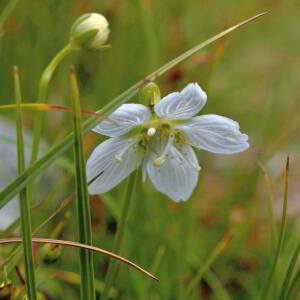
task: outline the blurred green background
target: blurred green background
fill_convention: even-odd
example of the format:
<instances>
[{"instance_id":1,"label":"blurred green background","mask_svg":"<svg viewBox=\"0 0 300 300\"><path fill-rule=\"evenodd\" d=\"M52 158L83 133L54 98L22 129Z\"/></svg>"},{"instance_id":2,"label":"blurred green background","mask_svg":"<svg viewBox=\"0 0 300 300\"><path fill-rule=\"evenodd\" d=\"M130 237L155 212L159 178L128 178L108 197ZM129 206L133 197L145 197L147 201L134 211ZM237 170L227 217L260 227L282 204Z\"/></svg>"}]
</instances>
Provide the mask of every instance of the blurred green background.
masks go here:
<instances>
[{"instance_id":1,"label":"blurred green background","mask_svg":"<svg viewBox=\"0 0 300 300\"><path fill-rule=\"evenodd\" d=\"M279 227L283 198L283 173L287 154L291 155L288 220L285 240L276 275L279 288L294 249L299 240L300 224L299 220L300 206L299 166L300 52L299 34L300 22L300 2L296 0L245 0L241 1L217 0L163 0L104 1L88 0L21 0L0 28L0 105L14 103L12 68L16 64L21 71L24 102L36 102L39 79L43 70L58 51L68 43L70 27L77 17L86 12L98 12L106 16L110 24L111 33L109 41L113 48L103 51L79 51L65 59L56 72L49 88L48 103L70 106L68 87L68 70L71 63L75 64L80 84L82 108L95 111L152 71L198 43L235 24L257 13L267 10L271 13L236 31L198 53L157 80L163 95L181 89L189 82L198 82L208 95L208 103L201 113L220 114L238 121L242 131L249 135L251 147L246 152L230 156L221 156L202 151L197 152L202 169L198 185L191 199L185 203L174 203L154 190L150 183L140 183L131 212L122 254L150 271L157 262L157 276L161 279L159 284L121 264L114 285L119 299L178 299L214 248L225 236L226 248L206 272L189 299L259 299L274 258L274 246L271 239L271 223L267 208L268 197L272 197ZM79 273L77 249L64 248L57 262L48 266L37 256L39 287L49 299L79 299L79 285L72 283L73 273L59 274L57 270ZM126 186L125 181L107 195L91 198L94 245L111 251L116 224L113 208L120 210ZM48 217L63 198L74 191L74 175L71 168L64 167L56 165L61 174L59 180L52 179L50 192L38 201L49 200L33 212L33 228ZM44 139L51 147L72 130L71 113L47 112L43 134ZM71 203L39 233L39 237L49 237L62 221L66 212L70 213L58 238L75 241L74 207ZM95 253L95 270L97 280L102 281L107 270L108 259ZM103 138L93 133L85 135L86 157ZM24 115L26 127L32 129L35 111L26 111ZM0 247L0 262L4 260L13 247ZM64 158L63 165L72 166L73 154L72 149ZM0 119L14 119L14 111L1 111ZM269 188L258 162L266 168L271 184ZM0 14L10 1L2 0L0 4ZM20 284L13 271L10 276L16 285ZM14 235L6 230L1 237Z\"/></svg>"}]
</instances>

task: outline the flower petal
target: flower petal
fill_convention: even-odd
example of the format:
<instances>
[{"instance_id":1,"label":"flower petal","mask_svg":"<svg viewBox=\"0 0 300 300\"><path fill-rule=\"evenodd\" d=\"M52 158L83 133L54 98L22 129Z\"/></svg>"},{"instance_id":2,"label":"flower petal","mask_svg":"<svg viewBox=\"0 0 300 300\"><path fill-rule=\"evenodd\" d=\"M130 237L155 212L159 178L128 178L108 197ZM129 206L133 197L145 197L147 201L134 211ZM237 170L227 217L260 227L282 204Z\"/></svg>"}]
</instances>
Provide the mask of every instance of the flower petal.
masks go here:
<instances>
[{"instance_id":1,"label":"flower petal","mask_svg":"<svg viewBox=\"0 0 300 300\"><path fill-rule=\"evenodd\" d=\"M197 184L199 169L198 163L197 159L193 150L190 146L186 146L183 148L177 148L174 146L172 146L169 151L167 159L161 166L157 167L153 165L151 160L148 161L147 170L150 179L153 184L157 190L166 195L176 202L188 200ZM197 164L198 168L195 168L195 164Z\"/></svg>"},{"instance_id":2,"label":"flower petal","mask_svg":"<svg viewBox=\"0 0 300 300\"><path fill-rule=\"evenodd\" d=\"M155 112L159 117L174 120L183 120L188 119L192 117L198 113L203 107L206 103L207 97L206 93L201 89L197 83L191 83L186 86L181 92L175 92L170 94L163 98L160 102L156 104L154 108Z\"/></svg>"},{"instance_id":3,"label":"flower petal","mask_svg":"<svg viewBox=\"0 0 300 300\"><path fill-rule=\"evenodd\" d=\"M133 128L138 125L143 123L151 119L152 115L150 109L144 105L138 104L123 104L115 111L105 120L103 121L92 130L96 132L110 137L117 137L122 135L128 132Z\"/></svg>"},{"instance_id":4,"label":"flower petal","mask_svg":"<svg viewBox=\"0 0 300 300\"><path fill-rule=\"evenodd\" d=\"M140 165L141 161L141 156L137 150L137 138L126 139L117 137L118 138L111 138L105 141L95 148L89 159L88 158L86 169L88 182L94 179L94 181L89 185L88 189L90 194L95 194L107 192L118 184Z\"/></svg>"},{"instance_id":5,"label":"flower petal","mask_svg":"<svg viewBox=\"0 0 300 300\"><path fill-rule=\"evenodd\" d=\"M19 201L18 197L15 197L0 209L0 230L4 230L10 226L20 215Z\"/></svg>"},{"instance_id":6,"label":"flower petal","mask_svg":"<svg viewBox=\"0 0 300 300\"><path fill-rule=\"evenodd\" d=\"M203 115L191 119L183 124L177 125L176 128L182 131L186 134L190 144L200 149L203 149L214 153L225 154L230 154L240 152L245 150L249 147L248 140L248 136L240 132L238 123L228 118L222 116L216 115Z\"/></svg>"}]
</instances>

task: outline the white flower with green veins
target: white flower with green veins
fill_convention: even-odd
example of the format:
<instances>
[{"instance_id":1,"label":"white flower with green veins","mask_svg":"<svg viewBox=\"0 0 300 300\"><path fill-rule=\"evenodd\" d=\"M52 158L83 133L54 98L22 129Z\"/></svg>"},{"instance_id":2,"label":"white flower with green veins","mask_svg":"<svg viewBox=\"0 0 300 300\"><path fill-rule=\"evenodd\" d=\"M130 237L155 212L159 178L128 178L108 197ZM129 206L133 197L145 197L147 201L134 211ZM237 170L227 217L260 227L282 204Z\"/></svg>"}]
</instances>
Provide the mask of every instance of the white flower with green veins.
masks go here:
<instances>
[{"instance_id":1,"label":"white flower with green veins","mask_svg":"<svg viewBox=\"0 0 300 300\"><path fill-rule=\"evenodd\" d=\"M228 118L217 115L205 115L193 117L205 106L207 98L206 94L197 83L190 83L182 91L169 94L157 103L151 106L147 106L140 104L124 104L111 114L108 119L101 122L93 131L111 137L96 147L87 162L87 176L89 183L89 194L95 194L107 192L118 184L139 166L143 167L143 180L146 180L147 174L155 188L175 201L184 201L188 199L196 186L200 169L197 158L192 147L220 154L228 154L237 153L245 150L249 147L247 135L240 132L238 123Z\"/></svg>"}]
</instances>

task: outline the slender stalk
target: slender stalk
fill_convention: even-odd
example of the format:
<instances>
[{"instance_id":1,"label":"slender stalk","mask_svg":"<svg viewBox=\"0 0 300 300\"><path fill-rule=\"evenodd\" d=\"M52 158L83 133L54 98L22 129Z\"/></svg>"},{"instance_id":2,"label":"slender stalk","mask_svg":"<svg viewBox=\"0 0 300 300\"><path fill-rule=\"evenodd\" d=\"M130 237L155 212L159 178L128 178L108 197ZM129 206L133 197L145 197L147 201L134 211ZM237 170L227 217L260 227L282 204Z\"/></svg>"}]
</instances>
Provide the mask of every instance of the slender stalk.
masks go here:
<instances>
[{"instance_id":1,"label":"slender stalk","mask_svg":"<svg viewBox=\"0 0 300 300\"><path fill-rule=\"evenodd\" d=\"M42 74L39 84L38 103L44 103L46 102L48 87L53 74L59 64L66 56L76 49L69 44L60 51L57 54L52 60L46 68ZM43 112L39 112L36 117L34 123L33 141L32 150L31 164L35 162L37 158L39 150L40 138L41 138L42 126L44 114Z\"/></svg>"},{"instance_id":2,"label":"slender stalk","mask_svg":"<svg viewBox=\"0 0 300 300\"><path fill-rule=\"evenodd\" d=\"M37 297L34 269L33 256L32 251L31 228L30 204L27 195L27 187L20 191L20 206L21 224L23 239L23 247L25 263L26 287L29 300L35 300ZM22 112L20 106L17 109L17 150L18 170L19 174L23 173L25 169L24 148L23 129ZM20 84L18 68L14 66L14 74L15 92L16 102L20 105L22 101Z\"/></svg>"},{"instance_id":3,"label":"slender stalk","mask_svg":"<svg viewBox=\"0 0 300 300\"><path fill-rule=\"evenodd\" d=\"M133 197L133 193L135 189L137 178L138 173L136 170L135 173L130 176L128 184L127 191L124 201L121 214L120 220L118 224L117 231L113 247L112 252L116 254L120 254L120 252L124 235L130 204ZM105 287L101 299L103 300L107 300L109 291L112 285L114 277L115 276L118 264L115 260L111 260L109 266L106 276L105 281Z\"/></svg>"},{"instance_id":4,"label":"slender stalk","mask_svg":"<svg viewBox=\"0 0 300 300\"><path fill-rule=\"evenodd\" d=\"M265 284L265 288L263 291L261 299L263 300L268 299L269 292L270 290L271 284L275 275L275 273L281 249L284 236L284 232L286 221L287 210L288 196L288 183L289 163L289 157L288 155L287 159L285 171L285 181L284 196L284 200L282 217L280 231L275 255L271 271L267 279L266 286Z\"/></svg>"},{"instance_id":5,"label":"slender stalk","mask_svg":"<svg viewBox=\"0 0 300 300\"><path fill-rule=\"evenodd\" d=\"M77 229L80 243L88 245L92 245L92 232L91 217L87 184L83 143L83 136L81 124L80 101L79 91L75 73L72 67L70 74L70 85L72 97L73 115L73 122L75 137L74 154L75 152L76 182L76 189L77 193L76 202L76 207ZM85 249L80 249L80 256L81 290L81 300L96 300L94 280L93 253Z\"/></svg>"}]
</instances>

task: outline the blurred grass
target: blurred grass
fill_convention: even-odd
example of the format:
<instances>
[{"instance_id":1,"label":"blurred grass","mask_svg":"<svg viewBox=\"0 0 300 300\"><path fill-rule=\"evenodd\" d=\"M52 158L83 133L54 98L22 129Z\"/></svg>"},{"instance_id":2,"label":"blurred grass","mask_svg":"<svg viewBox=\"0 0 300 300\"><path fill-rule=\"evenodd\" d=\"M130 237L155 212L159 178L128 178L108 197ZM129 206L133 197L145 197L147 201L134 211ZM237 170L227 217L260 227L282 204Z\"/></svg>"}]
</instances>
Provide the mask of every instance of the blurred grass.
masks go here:
<instances>
[{"instance_id":1,"label":"blurred grass","mask_svg":"<svg viewBox=\"0 0 300 300\"><path fill-rule=\"evenodd\" d=\"M258 299L273 262L274 250L271 246L271 226L267 210L269 190L256 162L261 161L271 178L274 196L275 217L281 214L277 207L282 206L284 161L287 153L291 153L289 209L285 239L276 274L276 282L282 283L290 260L299 241L299 153L300 45L298 41L300 18L300 1L245 0L241 2L225 0L203 1L141 0L137 1L47 0L21 1L5 23L0 41L0 104L13 103L13 84L11 78L11 67L16 64L20 66L24 89L24 102L36 102L40 75L51 59L68 41L71 24L80 14L91 11L101 12L109 18L111 30L109 43L113 46L109 51L77 53L67 58L57 71L49 90L49 103L67 105L68 66L71 62L75 63L82 93L81 108L95 111L147 74L197 43L234 24L261 11L270 10L270 15L249 25L200 52L159 79L162 95L181 89L189 82L197 81L208 93L208 103L202 112L225 115L239 122L243 131L249 134L251 146L247 152L231 156L218 156L202 151L198 155L202 169L198 186L192 198L186 203L173 203L153 189L150 183L141 184L139 196L131 211L123 254L147 269L151 268L158 248L162 246L166 249L158 270L160 284L152 284L147 299L176 299L186 288L203 262L228 230L235 229L235 235L225 252L212 264L211 271L232 299ZM100 197L91 197L94 245L111 250L116 224L115 217L108 209ZM115 284L121 299L138 299L148 281L139 274L130 275L128 269L120 266ZM55 143L72 130L71 116L67 113L48 112L43 135L51 145ZM78 273L77 255L73 249L65 249L54 268ZM209 276L201 280L190 299L218 299ZM63 280L58 282L57 300L62 295L67 299L77 299L79 288L65 284ZM112 199L114 212L120 210L127 183L123 183L107 195ZM33 216L33 224L39 224L47 218L61 200L61 194L56 196L55 203ZM97 257L95 264L96 279L104 280L108 259ZM103 138L90 132L85 138L85 151L87 155ZM70 218L63 234L64 239L75 239L74 218ZM46 226L41 234L47 237L64 214L60 214ZM29 129L33 126L34 112L24 112L24 121ZM0 247L0 262L7 257L11 247ZM65 184L64 193L75 191L73 184ZM63 159L72 163L72 150ZM0 2L0 13L9 1ZM295 275L299 269L299 260L295 267ZM14 274L9 275L18 284ZM279 217L276 224L279 229Z\"/></svg>"}]
</instances>

